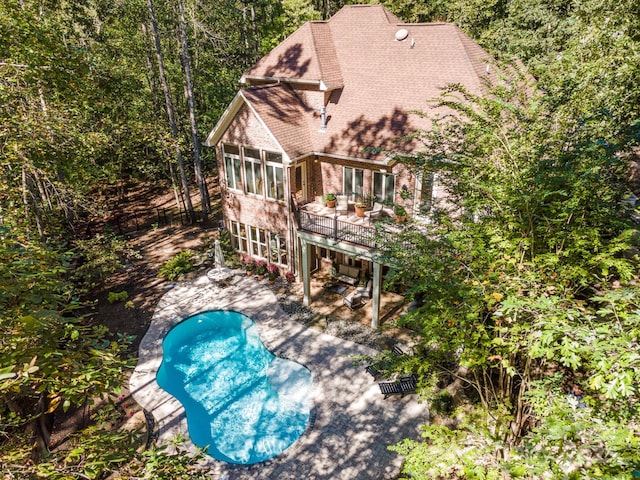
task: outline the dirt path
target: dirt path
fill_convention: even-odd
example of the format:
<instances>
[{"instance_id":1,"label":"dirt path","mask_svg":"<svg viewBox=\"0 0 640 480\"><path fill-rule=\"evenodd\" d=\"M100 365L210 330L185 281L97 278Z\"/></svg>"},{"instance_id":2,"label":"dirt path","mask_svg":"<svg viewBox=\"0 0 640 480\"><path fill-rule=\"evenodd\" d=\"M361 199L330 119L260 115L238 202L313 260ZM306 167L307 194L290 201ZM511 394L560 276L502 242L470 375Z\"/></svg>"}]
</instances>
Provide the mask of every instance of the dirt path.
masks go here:
<instances>
[{"instance_id":1,"label":"dirt path","mask_svg":"<svg viewBox=\"0 0 640 480\"><path fill-rule=\"evenodd\" d=\"M153 219L157 212L176 211L175 200L172 191L160 191L152 186L141 186L131 189L132 193L117 205L117 217L125 220L128 226L134 225L131 220L134 216L139 227L125 234L128 246L134 249L139 255L127 268L111 276L97 295L95 321L108 327L114 333L130 335L135 337L131 352L137 352L138 345L149 325L157 302L166 291L170 283L158 276L158 272L164 263L178 253L187 249L202 253L213 240L219 218L219 191L216 182L211 182L209 187L213 213L205 225L182 225L174 212L172 225L156 226L144 221L145 215ZM133 307L125 302L108 303L108 292L121 292L126 291ZM194 205L200 204L196 192L193 196ZM113 211L109 216L114 217Z\"/></svg>"}]
</instances>

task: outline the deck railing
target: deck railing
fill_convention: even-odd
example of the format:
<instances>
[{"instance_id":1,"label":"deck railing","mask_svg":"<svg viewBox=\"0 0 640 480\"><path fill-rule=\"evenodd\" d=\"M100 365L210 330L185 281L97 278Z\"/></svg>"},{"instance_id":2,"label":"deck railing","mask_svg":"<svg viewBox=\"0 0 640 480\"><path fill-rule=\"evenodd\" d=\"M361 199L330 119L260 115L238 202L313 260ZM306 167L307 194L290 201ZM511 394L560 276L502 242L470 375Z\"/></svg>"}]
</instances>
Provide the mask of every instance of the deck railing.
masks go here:
<instances>
[{"instance_id":1,"label":"deck railing","mask_svg":"<svg viewBox=\"0 0 640 480\"><path fill-rule=\"evenodd\" d=\"M339 220L337 215L332 217L328 216L324 216L301 209L297 209L298 225L300 229L308 232L322 235L338 241L344 241L370 248L374 248L380 245L381 241L389 241L393 239L392 233L371 226L354 224L346 221Z\"/></svg>"}]
</instances>

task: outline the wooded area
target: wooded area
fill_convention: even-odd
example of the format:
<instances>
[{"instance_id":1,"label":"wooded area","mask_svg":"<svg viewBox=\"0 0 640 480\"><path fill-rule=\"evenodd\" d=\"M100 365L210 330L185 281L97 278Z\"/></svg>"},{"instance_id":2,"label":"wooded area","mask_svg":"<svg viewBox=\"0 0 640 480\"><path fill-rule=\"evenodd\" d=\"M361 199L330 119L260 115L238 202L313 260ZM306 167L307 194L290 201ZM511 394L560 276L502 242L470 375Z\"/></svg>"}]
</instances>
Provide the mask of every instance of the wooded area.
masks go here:
<instances>
[{"instance_id":1,"label":"wooded area","mask_svg":"<svg viewBox=\"0 0 640 480\"><path fill-rule=\"evenodd\" d=\"M411 254L388 247L389 260L399 265L392 282L414 285L407 293L424 304L400 321L424 338L414 356L398 359L397 369L420 373L420 389L444 424L425 427L425 442L408 441L397 448L407 459L404 472L414 478L629 478L640 470L638 391L640 376L637 215L631 198L637 190L640 94L640 1L558 0L460 0L425 2L392 0L380 3L407 22L448 21L456 23L501 61L495 67L505 78L483 99L453 85L438 99L425 99L424 116L432 104L446 104L459 115L436 119L433 132L417 132L426 148L403 161L418 173L437 173L452 194L452 208L466 213L452 223L444 211L436 215L431 234L410 239L422 247ZM127 264L127 241L112 233L91 237L97 220L130 189L146 181L175 191L175 208L190 222L205 224L212 211L206 178L217 175L212 151L198 146L235 95L241 73L306 20L328 18L346 2L310 0L197 2L192 0L75 0L68 2L5 0L0 5L0 322L3 340L0 349L0 463L5 478L102 478L115 470L134 478L194 478L191 459L166 455L160 450L136 451L129 434L100 428L118 415L113 402L104 406L89 428L75 434L73 448L59 452L49 450L50 413L85 406L104 395L117 396L125 372L131 368L130 339L105 329L89 307L104 278ZM197 191L200 202L192 204L190 190Z\"/></svg>"}]
</instances>

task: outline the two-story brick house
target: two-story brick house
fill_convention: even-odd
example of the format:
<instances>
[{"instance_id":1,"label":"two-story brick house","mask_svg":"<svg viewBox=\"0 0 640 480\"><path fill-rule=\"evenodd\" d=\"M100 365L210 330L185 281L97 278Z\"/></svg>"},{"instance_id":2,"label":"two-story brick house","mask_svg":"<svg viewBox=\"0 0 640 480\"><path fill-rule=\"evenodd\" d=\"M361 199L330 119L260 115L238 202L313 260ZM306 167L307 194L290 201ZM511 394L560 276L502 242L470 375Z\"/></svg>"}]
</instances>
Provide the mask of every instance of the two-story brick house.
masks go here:
<instances>
[{"instance_id":1,"label":"two-story brick house","mask_svg":"<svg viewBox=\"0 0 640 480\"><path fill-rule=\"evenodd\" d=\"M438 96L446 85L458 82L474 93L481 93L491 72L486 62L488 55L456 26L442 23L406 24L379 5L353 5L344 7L328 21L307 22L243 75L244 84L205 142L216 149L219 165L224 222L238 250L296 272L304 285L305 304L310 300L309 278L326 258L338 265L350 265L374 303L372 325L378 326L380 288L384 266L376 261L372 216L393 215L390 206L401 205L416 219L443 195L433 178L418 178L397 161L393 152L408 153L421 147L412 139L397 141L403 136L429 127L429 119L411 112L429 109L427 101ZM355 202L373 196L387 203L382 213L377 206L362 218L355 214ZM322 200L330 192L338 195L339 207L327 208Z\"/></svg>"}]
</instances>

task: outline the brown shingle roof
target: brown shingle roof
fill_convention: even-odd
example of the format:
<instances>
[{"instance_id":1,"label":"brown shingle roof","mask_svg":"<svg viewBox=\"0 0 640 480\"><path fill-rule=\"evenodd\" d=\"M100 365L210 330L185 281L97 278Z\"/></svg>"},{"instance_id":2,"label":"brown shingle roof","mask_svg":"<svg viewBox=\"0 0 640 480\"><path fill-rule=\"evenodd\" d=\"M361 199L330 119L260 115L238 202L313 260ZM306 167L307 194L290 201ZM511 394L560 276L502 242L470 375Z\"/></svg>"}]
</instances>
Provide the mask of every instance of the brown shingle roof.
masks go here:
<instances>
[{"instance_id":1,"label":"brown shingle roof","mask_svg":"<svg viewBox=\"0 0 640 480\"><path fill-rule=\"evenodd\" d=\"M294 159L298 152L307 153L313 151L363 158L382 159L382 154L363 153L366 147L375 147L385 149L412 149L411 141L403 146L393 142L396 138L429 126L429 121L410 112L417 110L427 110L427 100L437 97L446 85L458 82L474 93L481 93L484 88L483 80L489 77L484 61L489 55L453 24L404 24L380 5L354 5L344 7L328 21L306 23L245 73L249 79L265 77L321 82L332 92L326 111L328 121L326 131L320 132L320 119L294 92L280 93L273 100L267 92L285 92L284 87L265 90L248 97L256 111L268 111L270 127L283 146L290 145L293 150L289 155ZM400 28L409 31L406 39L397 42L395 35ZM281 118L275 113L284 112Z\"/></svg>"},{"instance_id":2,"label":"brown shingle roof","mask_svg":"<svg viewBox=\"0 0 640 480\"><path fill-rule=\"evenodd\" d=\"M295 158L311 151L312 147L309 136L309 119L313 117L313 110L307 107L291 86L284 84L275 84L266 86L246 88L242 93L244 97L290 157Z\"/></svg>"}]
</instances>

